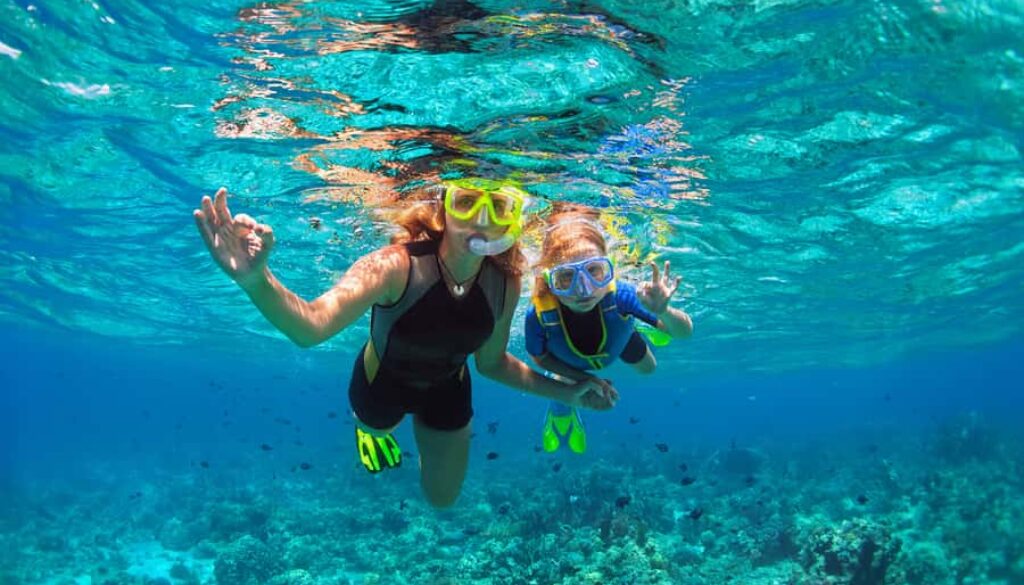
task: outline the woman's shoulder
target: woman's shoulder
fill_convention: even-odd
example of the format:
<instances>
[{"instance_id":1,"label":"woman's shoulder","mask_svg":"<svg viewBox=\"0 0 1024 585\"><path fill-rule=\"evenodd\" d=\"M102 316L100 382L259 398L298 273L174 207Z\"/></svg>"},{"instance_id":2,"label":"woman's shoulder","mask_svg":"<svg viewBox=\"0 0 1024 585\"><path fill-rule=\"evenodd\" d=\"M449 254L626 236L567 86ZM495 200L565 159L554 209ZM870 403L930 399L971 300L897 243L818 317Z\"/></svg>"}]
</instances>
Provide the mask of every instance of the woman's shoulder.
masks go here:
<instances>
[{"instance_id":1,"label":"woman's shoulder","mask_svg":"<svg viewBox=\"0 0 1024 585\"><path fill-rule=\"evenodd\" d=\"M409 253L403 244L393 244L379 248L364 255L357 263L365 283L375 283L374 286L381 287L386 300L391 300L399 296L407 284L410 261Z\"/></svg>"},{"instance_id":2,"label":"woman's shoulder","mask_svg":"<svg viewBox=\"0 0 1024 585\"><path fill-rule=\"evenodd\" d=\"M360 262L367 262L377 266L382 270L388 271L403 267L407 267L409 262L410 254L406 244L391 244L382 247L370 252L361 258Z\"/></svg>"}]
</instances>

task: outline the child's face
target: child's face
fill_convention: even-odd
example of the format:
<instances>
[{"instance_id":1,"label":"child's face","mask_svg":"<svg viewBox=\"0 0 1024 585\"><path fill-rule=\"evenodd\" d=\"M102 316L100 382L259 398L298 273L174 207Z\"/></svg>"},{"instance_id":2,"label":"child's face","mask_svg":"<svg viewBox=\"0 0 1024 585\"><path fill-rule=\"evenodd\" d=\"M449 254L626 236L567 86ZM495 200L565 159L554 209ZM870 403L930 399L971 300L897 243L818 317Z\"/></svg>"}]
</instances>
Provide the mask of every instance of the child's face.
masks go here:
<instances>
[{"instance_id":1,"label":"child's face","mask_svg":"<svg viewBox=\"0 0 1024 585\"><path fill-rule=\"evenodd\" d=\"M611 283L603 287L595 288L584 285L578 287L571 296L557 296L559 302L573 312L584 313L593 309L609 293ZM601 250L595 245L589 242L581 241L574 247L571 254L564 258L560 263L571 263L602 256ZM580 281L587 281L581 276Z\"/></svg>"}]
</instances>

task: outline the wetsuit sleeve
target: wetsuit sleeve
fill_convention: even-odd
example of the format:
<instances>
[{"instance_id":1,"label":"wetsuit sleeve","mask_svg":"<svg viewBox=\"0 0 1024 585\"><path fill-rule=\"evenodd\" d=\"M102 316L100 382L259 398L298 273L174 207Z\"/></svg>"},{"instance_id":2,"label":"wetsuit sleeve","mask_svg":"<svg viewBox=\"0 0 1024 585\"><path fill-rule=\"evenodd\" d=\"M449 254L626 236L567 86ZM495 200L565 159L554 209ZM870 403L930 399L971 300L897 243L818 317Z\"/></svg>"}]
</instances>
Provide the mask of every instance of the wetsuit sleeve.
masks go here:
<instances>
[{"instance_id":1,"label":"wetsuit sleeve","mask_svg":"<svg viewBox=\"0 0 1024 585\"><path fill-rule=\"evenodd\" d=\"M656 328L658 321L658 317L643 307L637 295L635 287L627 283L621 282L616 285L616 300L618 309L621 314L633 316Z\"/></svg>"},{"instance_id":2,"label":"wetsuit sleeve","mask_svg":"<svg viewBox=\"0 0 1024 585\"><path fill-rule=\"evenodd\" d=\"M524 330L525 332L525 343L527 352L533 356L540 356L546 354L546 340L542 326L536 313L536 309L531 307L526 313Z\"/></svg>"}]
</instances>

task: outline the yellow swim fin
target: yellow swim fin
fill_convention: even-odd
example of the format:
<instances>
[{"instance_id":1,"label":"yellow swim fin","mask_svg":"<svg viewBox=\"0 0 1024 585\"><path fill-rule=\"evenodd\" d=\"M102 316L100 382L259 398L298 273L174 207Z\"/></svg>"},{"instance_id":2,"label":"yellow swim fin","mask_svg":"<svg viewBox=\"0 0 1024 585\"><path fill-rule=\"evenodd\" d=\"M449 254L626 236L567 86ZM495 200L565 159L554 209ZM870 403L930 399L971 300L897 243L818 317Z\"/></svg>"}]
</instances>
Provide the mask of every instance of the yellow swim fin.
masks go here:
<instances>
[{"instance_id":1,"label":"yellow swim fin","mask_svg":"<svg viewBox=\"0 0 1024 585\"><path fill-rule=\"evenodd\" d=\"M585 431L578 413L575 408L568 408L568 412L564 414L556 414L553 408L549 408L546 416L542 439L543 448L547 452L557 451L560 446L562 438L566 439L570 449L580 455L586 451L586 438Z\"/></svg>"},{"instance_id":2,"label":"yellow swim fin","mask_svg":"<svg viewBox=\"0 0 1024 585\"><path fill-rule=\"evenodd\" d=\"M356 425L356 441L357 451L361 464L371 473L377 473L385 469L400 466L402 457L401 450L393 436L389 434L382 437L377 437L364 431Z\"/></svg>"}]
</instances>

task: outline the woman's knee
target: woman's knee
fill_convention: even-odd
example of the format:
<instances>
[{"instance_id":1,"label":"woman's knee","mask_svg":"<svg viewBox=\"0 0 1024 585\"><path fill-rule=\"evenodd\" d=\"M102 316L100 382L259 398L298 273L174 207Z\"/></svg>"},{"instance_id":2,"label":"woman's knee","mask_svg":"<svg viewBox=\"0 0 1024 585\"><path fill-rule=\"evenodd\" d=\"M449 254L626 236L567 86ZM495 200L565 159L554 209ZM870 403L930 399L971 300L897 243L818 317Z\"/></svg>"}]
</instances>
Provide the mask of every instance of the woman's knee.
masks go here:
<instances>
[{"instance_id":1,"label":"woman's knee","mask_svg":"<svg viewBox=\"0 0 1024 585\"><path fill-rule=\"evenodd\" d=\"M429 503L436 508L448 508L455 504L460 494L463 482L467 471L470 431L468 427L454 431L441 431L429 428L417 419L414 428L420 453L421 474L421 485L425 496Z\"/></svg>"}]
</instances>

